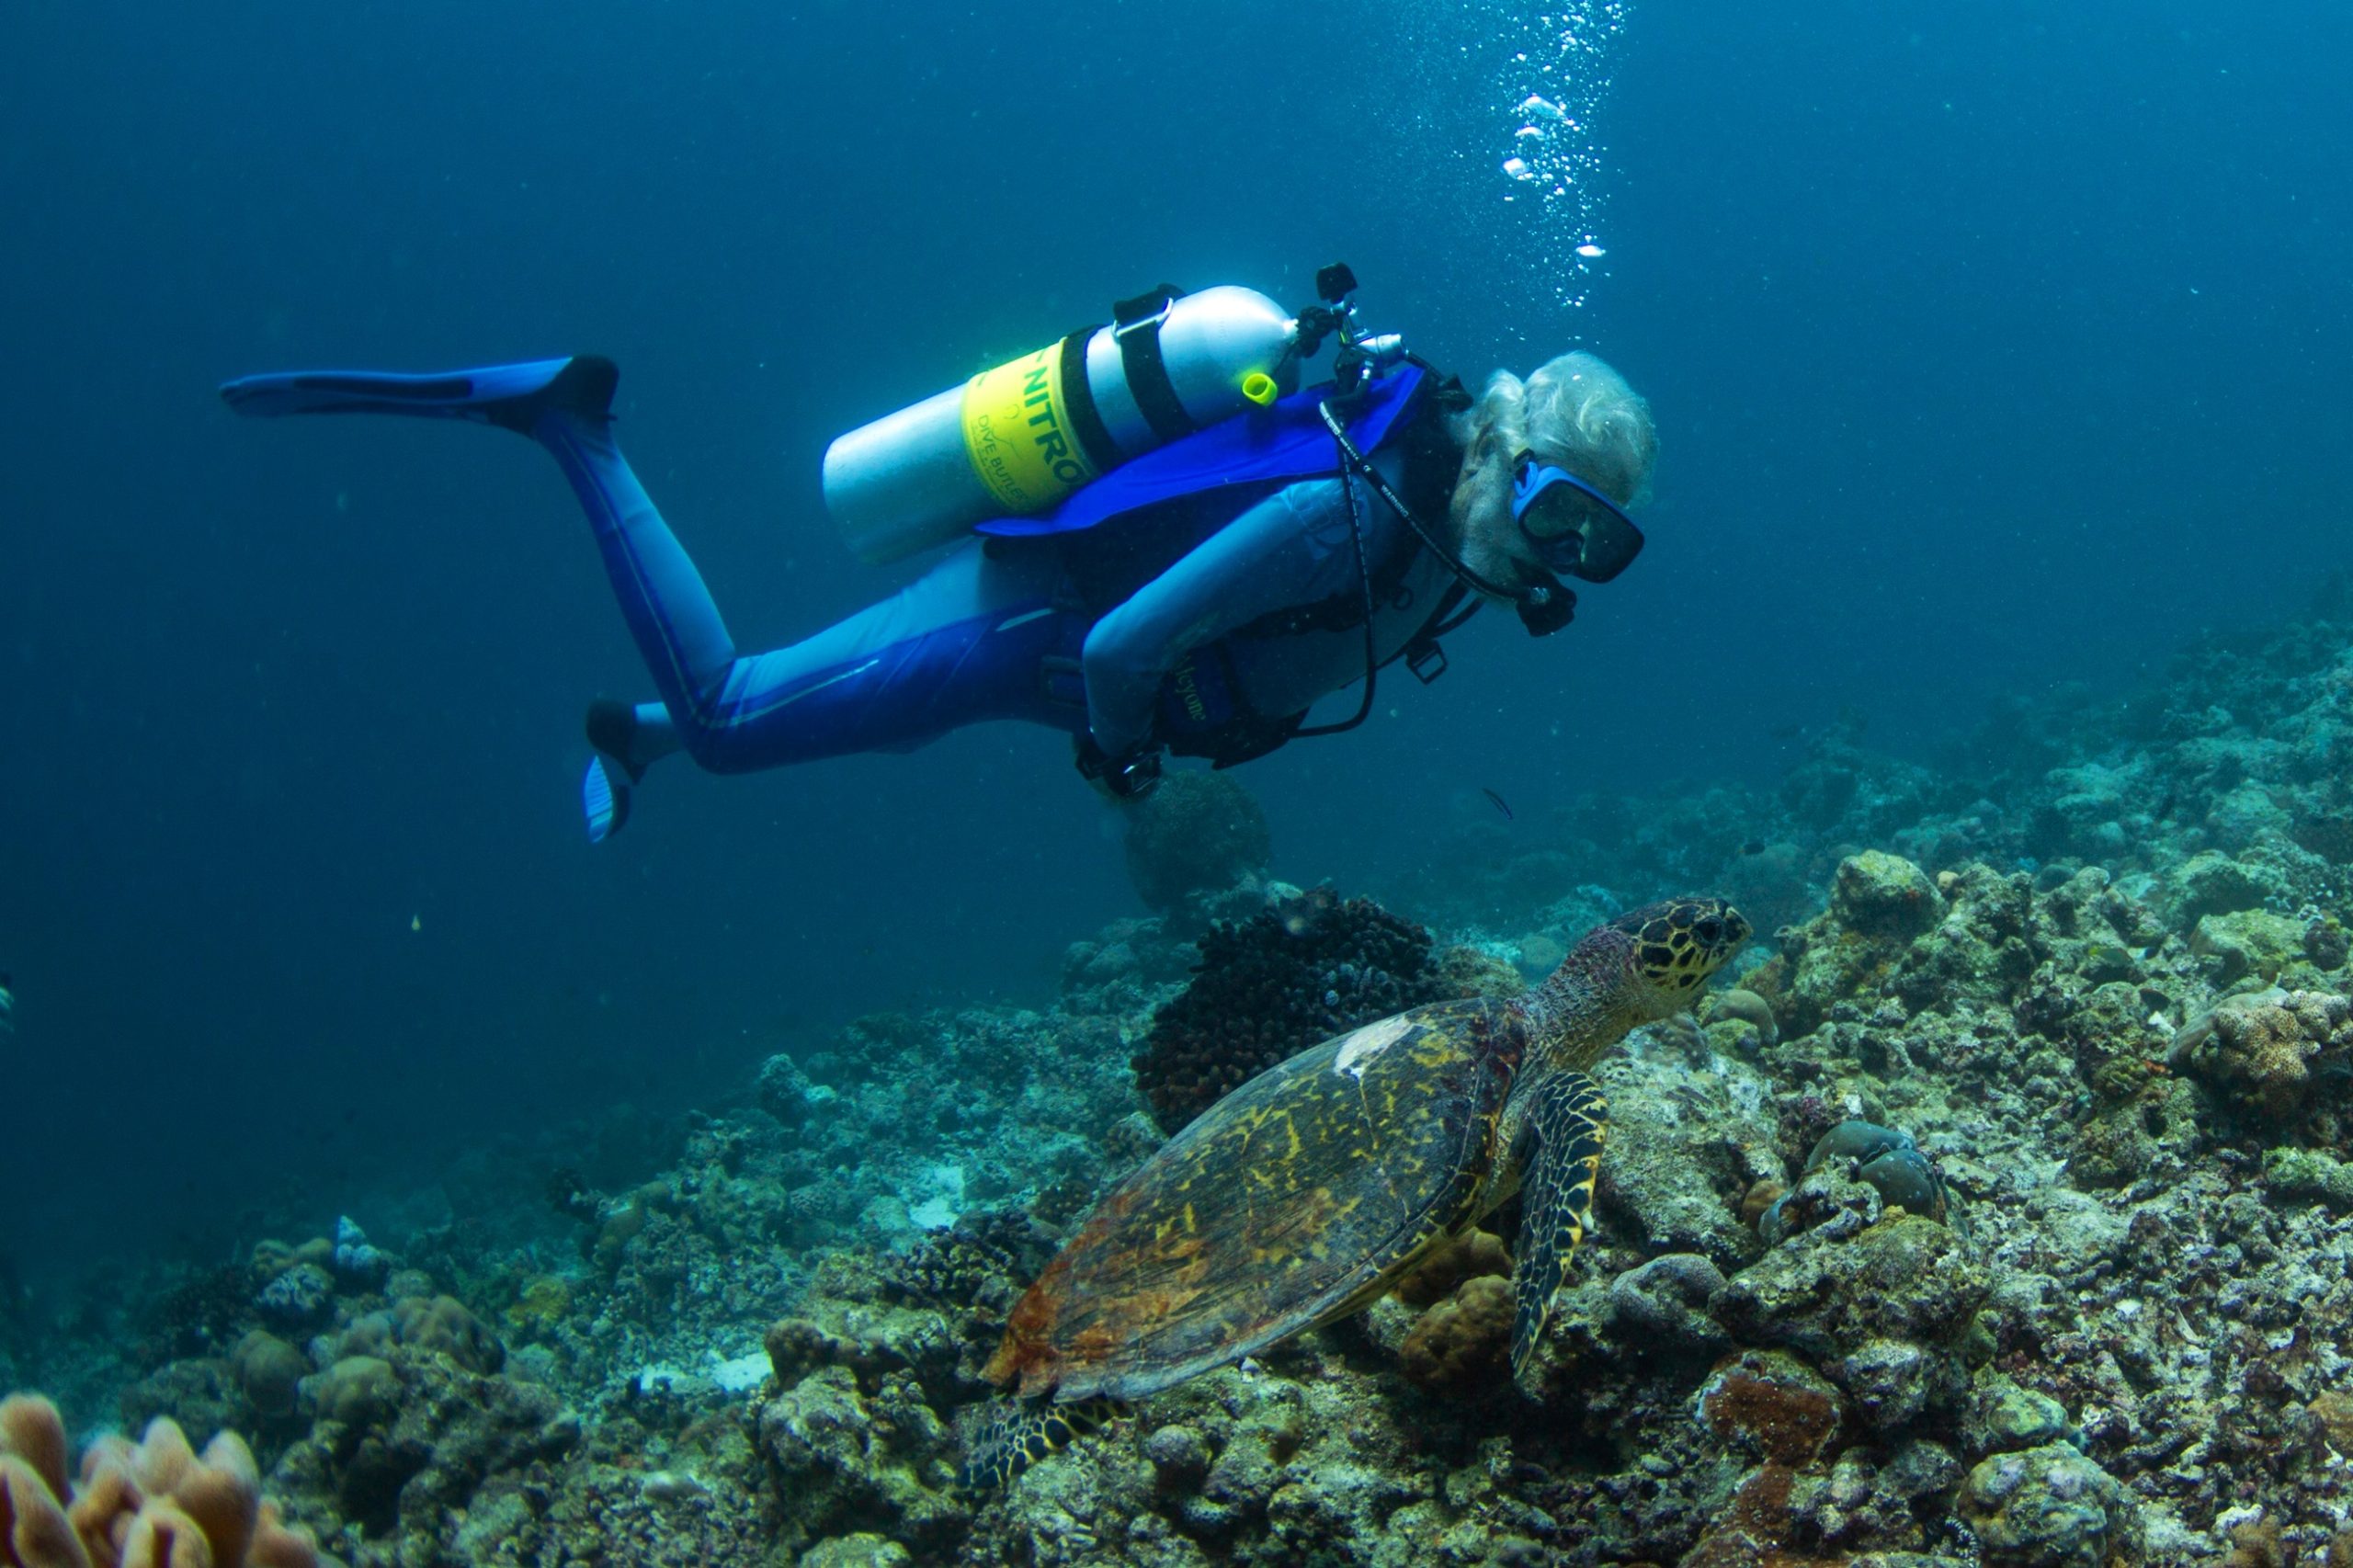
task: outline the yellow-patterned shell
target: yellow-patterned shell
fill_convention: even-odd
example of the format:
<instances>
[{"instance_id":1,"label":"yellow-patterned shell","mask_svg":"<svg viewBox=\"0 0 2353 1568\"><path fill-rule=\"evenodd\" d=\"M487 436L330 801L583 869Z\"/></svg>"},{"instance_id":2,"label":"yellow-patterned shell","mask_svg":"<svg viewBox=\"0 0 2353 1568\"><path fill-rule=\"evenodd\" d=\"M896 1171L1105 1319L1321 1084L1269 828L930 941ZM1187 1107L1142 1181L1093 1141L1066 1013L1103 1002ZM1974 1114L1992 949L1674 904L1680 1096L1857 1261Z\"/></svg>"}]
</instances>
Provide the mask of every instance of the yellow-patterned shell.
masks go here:
<instances>
[{"instance_id":1,"label":"yellow-patterned shell","mask_svg":"<svg viewBox=\"0 0 2353 1568\"><path fill-rule=\"evenodd\" d=\"M1418 1006L1317 1045L1251 1080L1199 1117L1103 1201L1017 1304L988 1376L1066 1401L1096 1396L1137 1399L1363 1307L1430 1244L1469 1220L1495 1160L1495 1126L1528 1043L1525 1013L1508 1003L1479 998Z\"/></svg>"}]
</instances>

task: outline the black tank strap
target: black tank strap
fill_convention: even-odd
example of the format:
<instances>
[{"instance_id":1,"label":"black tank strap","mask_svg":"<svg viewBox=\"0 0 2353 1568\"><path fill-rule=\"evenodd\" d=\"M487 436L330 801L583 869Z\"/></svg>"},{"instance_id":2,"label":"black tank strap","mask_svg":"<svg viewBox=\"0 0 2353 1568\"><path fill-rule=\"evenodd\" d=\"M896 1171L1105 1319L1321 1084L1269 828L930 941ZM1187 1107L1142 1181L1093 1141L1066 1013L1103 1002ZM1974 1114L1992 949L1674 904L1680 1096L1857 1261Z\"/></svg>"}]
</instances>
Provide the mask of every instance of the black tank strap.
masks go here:
<instances>
[{"instance_id":1,"label":"black tank strap","mask_svg":"<svg viewBox=\"0 0 2353 1568\"><path fill-rule=\"evenodd\" d=\"M1073 435L1098 473L1117 466L1127 459L1111 439L1093 393L1086 366L1087 348L1101 327L1099 324L1078 329L1063 340L1059 358L1059 387Z\"/></svg>"},{"instance_id":2,"label":"black tank strap","mask_svg":"<svg viewBox=\"0 0 2353 1568\"><path fill-rule=\"evenodd\" d=\"M1160 331L1173 301L1186 291L1163 282L1156 290L1115 304L1113 330L1121 353L1123 371L1130 392L1149 426L1165 444L1195 433L1200 427L1185 409L1175 390L1161 348Z\"/></svg>"}]
</instances>

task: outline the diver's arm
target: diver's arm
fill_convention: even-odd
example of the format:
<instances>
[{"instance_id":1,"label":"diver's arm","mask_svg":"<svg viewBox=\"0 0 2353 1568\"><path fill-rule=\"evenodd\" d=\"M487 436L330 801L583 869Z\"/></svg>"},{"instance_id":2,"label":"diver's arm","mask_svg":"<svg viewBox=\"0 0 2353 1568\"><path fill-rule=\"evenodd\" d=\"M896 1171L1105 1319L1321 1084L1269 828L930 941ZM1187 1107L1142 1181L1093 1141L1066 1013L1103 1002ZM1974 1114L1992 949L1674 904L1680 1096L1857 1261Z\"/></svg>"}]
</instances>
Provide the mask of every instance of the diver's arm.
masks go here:
<instances>
[{"instance_id":1,"label":"diver's arm","mask_svg":"<svg viewBox=\"0 0 2353 1568\"><path fill-rule=\"evenodd\" d=\"M1106 755L1127 756L1150 742L1161 684L1188 653L1274 611L1315 603L1358 585L1358 567L1343 492L1336 480L1294 483L1258 504L1199 546L1099 620L1086 638L1083 658L1091 735ZM1370 508L1359 487L1357 506L1367 547L1376 559L1387 540L1383 518Z\"/></svg>"}]
</instances>

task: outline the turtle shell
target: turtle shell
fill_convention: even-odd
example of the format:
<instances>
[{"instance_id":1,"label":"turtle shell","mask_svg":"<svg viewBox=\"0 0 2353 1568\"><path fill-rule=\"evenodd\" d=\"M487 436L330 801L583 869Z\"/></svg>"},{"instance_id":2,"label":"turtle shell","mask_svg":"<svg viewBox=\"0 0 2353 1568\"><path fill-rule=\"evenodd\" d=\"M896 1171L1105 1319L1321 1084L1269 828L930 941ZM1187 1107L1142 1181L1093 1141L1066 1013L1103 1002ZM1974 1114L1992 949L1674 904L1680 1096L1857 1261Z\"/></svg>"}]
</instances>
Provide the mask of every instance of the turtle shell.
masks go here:
<instances>
[{"instance_id":1,"label":"turtle shell","mask_svg":"<svg viewBox=\"0 0 2353 1568\"><path fill-rule=\"evenodd\" d=\"M1483 998L1416 1006L1316 1045L1248 1081L1189 1124L1101 1201L1016 1307L988 1376L1063 1400L1142 1397L1369 1304L1421 1251L1470 1219L1495 1160L1495 1125L1529 1038L1524 1014L1513 1004Z\"/></svg>"}]
</instances>

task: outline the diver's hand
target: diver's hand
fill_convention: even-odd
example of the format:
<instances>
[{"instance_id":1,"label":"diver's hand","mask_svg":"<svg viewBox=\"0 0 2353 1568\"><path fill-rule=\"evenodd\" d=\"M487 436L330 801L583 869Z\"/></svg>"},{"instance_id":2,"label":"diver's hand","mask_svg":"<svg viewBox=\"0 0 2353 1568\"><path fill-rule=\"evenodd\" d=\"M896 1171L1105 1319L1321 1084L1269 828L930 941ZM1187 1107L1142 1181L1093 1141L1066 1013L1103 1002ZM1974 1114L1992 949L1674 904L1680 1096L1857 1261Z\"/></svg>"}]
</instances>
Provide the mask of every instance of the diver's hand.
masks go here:
<instances>
[{"instance_id":1,"label":"diver's hand","mask_svg":"<svg viewBox=\"0 0 2353 1568\"><path fill-rule=\"evenodd\" d=\"M1156 789L1162 778L1162 756L1158 748L1142 747L1118 757L1108 756L1089 734L1077 736L1074 744L1074 762L1080 775L1112 799L1126 801L1139 800Z\"/></svg>"}]
</instances>

